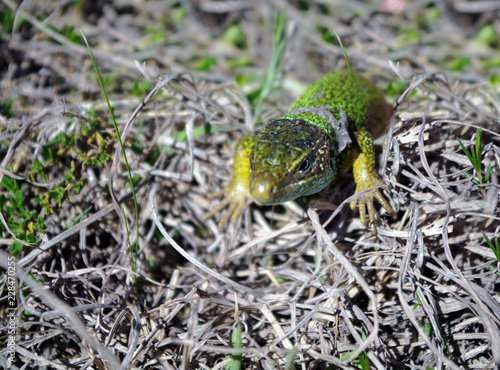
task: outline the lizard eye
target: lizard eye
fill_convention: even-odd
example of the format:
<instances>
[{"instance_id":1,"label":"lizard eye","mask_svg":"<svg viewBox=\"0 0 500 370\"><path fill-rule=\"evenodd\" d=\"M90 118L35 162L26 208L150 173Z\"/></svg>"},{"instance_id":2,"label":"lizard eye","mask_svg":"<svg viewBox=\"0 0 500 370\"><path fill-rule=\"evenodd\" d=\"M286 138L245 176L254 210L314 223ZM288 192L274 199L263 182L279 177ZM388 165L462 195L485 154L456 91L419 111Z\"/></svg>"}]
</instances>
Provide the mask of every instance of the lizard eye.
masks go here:
<instances>
[{"instance_id":1,"label":"lizard eye","mask_svg":"<svg viewBox=\"0 0 500 370\"><path fill-rule=\"evenodd\" d=\"M311 163L311 159L310 161L309 157L306 157L302 162L299 167L299 171L301 172L305 172L309 170Z\"/></svg>"}]
</instances>

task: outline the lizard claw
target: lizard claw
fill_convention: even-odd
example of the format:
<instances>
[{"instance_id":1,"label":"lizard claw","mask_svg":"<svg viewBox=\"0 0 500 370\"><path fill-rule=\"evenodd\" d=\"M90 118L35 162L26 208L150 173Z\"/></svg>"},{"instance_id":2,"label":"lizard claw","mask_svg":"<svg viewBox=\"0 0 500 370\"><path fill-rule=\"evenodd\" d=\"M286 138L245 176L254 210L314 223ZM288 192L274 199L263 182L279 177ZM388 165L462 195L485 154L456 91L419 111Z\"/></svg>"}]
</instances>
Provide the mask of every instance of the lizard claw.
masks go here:
<instances>
[{"instance_id":1,"label":"lizard claw","mask_svg":"<svg viewBox=\"0 0 500 370\"><path fill-rule=\"evenodd\" d=\"M222 210L227 207L227 210L223 216L220 220L218 224L221 229L225 227L228 221L231 220L232 225L236 224L238 218L242 212L246 202L247 194L243 192L239 192L234 190L232 192L230 185L222 190L214 194L214 198L215 197L226 194L222 201L212 210L205 215L203 219L204 221L212 217L216 214Z\"/></svg>"},{"instance_id":2,"label":"lizard claw","mask_svg":"<svg viewBox=\"0 0 500 370\"><path fill-rule=\"evenodd\" d=\"M396 213L382 194L379 189L372 189L375 187L384 185L383 181L374 173L372 173L369 179L358 184L356 188L356 194L363 192L365 192L349 204L352 210L359 209L360 221L365 227L367 224L366 214L368 213L368 222L373 235L377 234L375 223L375 219L376 211L374 205L374 199L376 199L379 203L388 213L393 219L396 219Z\"/></svg>"}]
</instances>

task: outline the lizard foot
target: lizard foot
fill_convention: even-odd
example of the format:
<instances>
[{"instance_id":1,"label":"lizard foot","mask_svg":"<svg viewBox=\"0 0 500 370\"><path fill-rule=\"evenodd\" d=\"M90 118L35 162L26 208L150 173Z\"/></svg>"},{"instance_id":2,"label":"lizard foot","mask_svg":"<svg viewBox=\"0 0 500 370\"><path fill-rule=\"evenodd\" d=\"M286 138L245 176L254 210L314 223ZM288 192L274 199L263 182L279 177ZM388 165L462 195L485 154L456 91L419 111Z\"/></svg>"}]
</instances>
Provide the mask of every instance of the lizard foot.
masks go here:
<instances>
[{"instance_id":1,"label":"lizard foot","mask_svg":"<svg viewBox=\"0 0 500 370\"><path fill-rule=\"evenodd\" d=\"M355 194L363 192L365 193L360 196L349 204L352 210L359 209L360 221L365 227L367 224L366 213L368 213L368 217L370 229L373 235L377 234L375 223L375 217L376 211L374 205L374 197L378 202L384 208L393 219L396 219L397 215L384 196L381 194L380 189L373 189L374 187L383 186L384 184L377 174L373 173L362 181L357 183Z\"/></svg>"},{"instance_id":2,"label":"lizard foot","mask_svg":"<svg viewBox=\"0 0 500 370\"><path fill-rule=\"evenodd\" d=\"M232 224L236 224L238 218L242 212L245 205L248 193L244 191L238 191L238 187L236 185L236 189L232 188L232 184L218 192L213 195L215 197L226 194L222 201L212 210L205 215L203 219L204 221L212 217L219 212L227 207L226 211L221 219L218 224L220 228L224 228L230 219Z\"/></svg>"}]
</instances>

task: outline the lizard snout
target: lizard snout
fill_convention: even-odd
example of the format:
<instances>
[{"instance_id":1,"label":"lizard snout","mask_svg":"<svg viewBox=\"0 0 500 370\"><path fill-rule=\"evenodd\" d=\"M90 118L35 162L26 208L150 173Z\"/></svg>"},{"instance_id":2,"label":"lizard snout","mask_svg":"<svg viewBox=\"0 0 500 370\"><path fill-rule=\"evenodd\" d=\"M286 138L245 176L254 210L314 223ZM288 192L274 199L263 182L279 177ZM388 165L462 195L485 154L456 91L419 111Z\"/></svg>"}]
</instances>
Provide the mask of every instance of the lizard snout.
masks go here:
<instances>
[{"instance_id":1,"label":"lizard snout","mask_svg":"<svg viewBox=\"0 0 500 370\"><path fill-rule=\"evenodd\" d=\"M276 194L280 188L279 184L275 178L272 173L266 174L260 173L262 174L251 176L250 183L250 194L253 199L259 203L265 205L275 204L280 202L276 202Z\"/></svg>"}]
</instances>

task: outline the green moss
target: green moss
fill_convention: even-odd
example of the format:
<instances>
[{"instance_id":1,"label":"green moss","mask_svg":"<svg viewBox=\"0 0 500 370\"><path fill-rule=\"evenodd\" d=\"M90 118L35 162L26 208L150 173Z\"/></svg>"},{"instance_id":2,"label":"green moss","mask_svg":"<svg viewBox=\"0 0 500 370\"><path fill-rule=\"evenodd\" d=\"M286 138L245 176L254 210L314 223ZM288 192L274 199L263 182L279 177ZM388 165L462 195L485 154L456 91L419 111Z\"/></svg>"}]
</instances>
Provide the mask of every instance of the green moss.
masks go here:
<instances>
[{"instance_id":1,"label":"green moss","mask_svg":"<svg viewBox=\"0 0 500 370\"><path fill-rule=\"evenodd\" d=\"M496 74L491 74L489 77L490 82L491 82L494 87L500 86L500 75Z\"/></svg>"},{"instance_id":2,"label":"green moss","mask_svg":"<svg viewBox=\"0 0 500 370\"><path fill-rule=\"evenodd\" d=\"M211 56L207 56L197 60L195 67L194 65L195 70L202 71L209 71L217 62L217 57Z\"/></svg>"},{"instance_id":3,"label":"green moss","mask_svg":"<svg viewBox=\"0 0 500 370\"><path fill-rule=\"evenodd\" d=\"M448 66L449 70L454 71L463 71L469 66L471 62L471 58L467 56L461 56L454 59L450 62Z\"/></svg>"},{"instance_id":4,"label":"green moss","mask_svg":"<svg viewBox=\"0 0 500 370\"><path fill-rule=\"evenodd\" d=\"M185 19L187 15L187 11L185 7L181 6L179 6L173 8L170 14L170 20L175 24L179 23L180 22Z\"/></svg>"},{"instance_id":5,"label":"green moss","mask_svg":"<svg viewBox=\"0 0 500 370\"><path fill-rule=\"evenodd\" d=\"M143 97L149 93L153 88L153 83L146 79L142 79L134 81L131 91L130 91L132 95L139 97Z\"/></svg>"},{"instance_id":6,"label":"green moss","mask_svg":"<svg viewBox=\"0 0 500 370\"><path fill-rule=\"evenodd\" d=\"M69 40L76 44L80 42L81 40L81 35L76 31L74 26L72 25L65 25L61 28L60 33Z\"/></svg>"},{"instance_id":7,"label":"green moss","mask_svg":"<svg viewBox=\"0 0 500 370\"><path fill-rule=\"evenodd\" d=\"M13 32L14 27L14 23L16 20L16 13L12 12L11 11L7 9L3 9L0 13L0 21L1 27L0 27L2 35L3 34L9 34ZM20 16L17 18L17 22L16 26L19 28L27 24L24 18Z\"/></svg>"},{"instance_id":8,"label":"green moss","mask_svg":"<svg viewBox=\"0 0 500 370\"><path fill-rule=\"evenodd\" d=\"M246 44L246 37L240 26L236 24L233 24L228 27L225 31L221 37L221 40L225 43L242 49L245 48Z\"/></svg>"},{"instance_id":9,"label":"green moss","mask_svg":"<svg viewBox=\"0 0 500 370\"><path fill-rule=\"evenodd\" d=\"M496 48L500 46L500 40L499 36L494 27L492 24L486 24L479 30L475 37L476 41L480 43L481 44Z\"/></svg>"},{"instance_id":10,"label":"green moss","mask_svg":"<svg viewBox=\"0 0 500 370\"><path fill-rule=\"evenodd\" d=\"M389 96L398 97L407 89L407 85L405 81L401 80L397 80L394 82L390 81L387 86L385 90L386 95Z\"/></svg>"},{"instance_id":11,"label":"green moss","mask_svg":"<svg viewBox=\"0 0 500 370\"><path fill-rule=\"evenodd\" d=\"M318 24L316 27L317 31L319 32L323 40L329 44L334 44L336 43L336 39L335 35L331 32L329 30L326 26Z\"/></svg>"},{"instance_id":12,"label":"green moss","mask_svg":"<svg viewBox=\"0 0 500 370\"><path fill-rule=\"evenodd\" d=\"M427 24L430 24L436 22L441 16L441 10L436 6L431 6L425 10L424 15L424 19Z\"/></svg>"},{"instance_id":13,"label":"green moss","mask_svg":"<svg viewBox=\"0 0 500 370\"><path fill-rule=\"evenodd\" d=\"M0 114L6 117L7 118L11 118L13 117L12 108L12 100L10 99L5 101L0 101Z\"/></svg>"}]
</instances>

